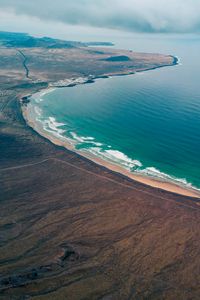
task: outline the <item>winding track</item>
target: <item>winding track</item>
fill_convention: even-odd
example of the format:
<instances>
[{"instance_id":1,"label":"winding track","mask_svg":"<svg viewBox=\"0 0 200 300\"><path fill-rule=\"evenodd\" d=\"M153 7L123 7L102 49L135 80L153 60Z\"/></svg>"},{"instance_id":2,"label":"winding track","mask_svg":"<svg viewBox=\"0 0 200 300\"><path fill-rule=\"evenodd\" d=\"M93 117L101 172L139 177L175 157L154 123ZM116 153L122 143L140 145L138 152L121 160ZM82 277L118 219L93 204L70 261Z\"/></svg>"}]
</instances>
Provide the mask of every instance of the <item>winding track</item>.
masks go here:
<instances>
[{"instance_id":1,"label":"winding track","mask_svg":"<svg viewBox=\"0 0 200 300\"><path fill-rule=\"evenodd\" d=\"M15 50L22 56L23 60L23 66L25 70L25 77L28 79L30 79L29 74L29 68L27 66L27 62L28 58L26 56L21 50L17 49Z\"/></svg>"}]
</instances>

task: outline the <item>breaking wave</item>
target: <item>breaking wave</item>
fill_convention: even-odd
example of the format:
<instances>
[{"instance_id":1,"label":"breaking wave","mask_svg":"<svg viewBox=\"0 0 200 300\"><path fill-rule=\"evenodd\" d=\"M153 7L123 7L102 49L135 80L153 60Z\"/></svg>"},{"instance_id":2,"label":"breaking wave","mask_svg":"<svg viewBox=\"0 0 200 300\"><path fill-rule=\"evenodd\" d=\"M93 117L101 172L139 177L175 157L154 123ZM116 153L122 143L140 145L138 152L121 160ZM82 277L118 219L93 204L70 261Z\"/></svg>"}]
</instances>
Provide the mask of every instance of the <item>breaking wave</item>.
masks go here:
<instances>
[{"instance_id":1,"label":"breaking wave","mask_svg":"<svg viewBox=\"0 0 200 300\"><path fill-rule=\"evenodd\" d=\"M164 181L173 182L182 186L183 186L197 190L200 190L200 189L199 189L195 187L184 178L177 178L173 176L171 176L165 173L160 171L154 167L146 167L148 168L136 170L136 173L150 177L157 179L164 180Z\"/></svg>"},{"instance_id":2,"label":"breaking wave","mask_svg":"<svg viewBox=\"0 0 200 300\"><path fill-rule=\"evenodd\" d=\"M62 127L66 125L65 123L57 122L55 118L56 117L49 117L46 119L42 120L41 118L37 118L37 122L38 120L42 125L43 130L49 132L55 136L62 139L62 140L67 138L64 135L64 134L66 130L62 128Z\"/></svg>"},{"instance_id":3,"label":"breaking wave","mask_svg":"<svg viewBox=\"0 0 200 300\"><path fill-rule=\"evenodd\" d=\"M32 100L33 98L36 103L40 103L40 102L44 101L44 96L48 94L49 94L55 90L55 88L51 88L44 90L40 92L39 92L32 96Z\"/></svg>"},{"instance_id":4,"label":"breaking wave","mask_svg":"<svg viewBox=\"0 0 200 300\"><path fill-rule=\"evenodd\" d=\"M91 136L86 137L82 136L78 136L75 132L70 132L70 134L74 141L78 143L80 145L82 145L82 148L86 148L84 146L85 144L90 145L93 147L94 146L99 147L103 146L103 144L99 142L96 142L94 137L89 137Z\"/></svg>"},{"instance_id":5,"label":"breaking wave","mask_svg":"<svg viewBox=\"0 0 200 300\"><path fill-rule=\"evenodd\" d=\"M177 178L166 173L162 172L154 167L144 167L141 161L131 158L122 152L112 149L112 147L96 141L94 137L88 136L80 136L74 132L69 132L68 134L69 136L66 135L67 131L68 130L61 128L67 125L67 124L56 121L55 117L47 117L49 118L42 121L43 125L43 129L53 134L62 139L66 139L77 148L80 150L88 152L95 156L122 167L131 172L150 177L156 179L175 183L178 185L194 189L199 191L199 189L195 187L184 178ZM41 115L41 110L36 107L34 108L38 115Z\"/></svg>"}]
</instances>

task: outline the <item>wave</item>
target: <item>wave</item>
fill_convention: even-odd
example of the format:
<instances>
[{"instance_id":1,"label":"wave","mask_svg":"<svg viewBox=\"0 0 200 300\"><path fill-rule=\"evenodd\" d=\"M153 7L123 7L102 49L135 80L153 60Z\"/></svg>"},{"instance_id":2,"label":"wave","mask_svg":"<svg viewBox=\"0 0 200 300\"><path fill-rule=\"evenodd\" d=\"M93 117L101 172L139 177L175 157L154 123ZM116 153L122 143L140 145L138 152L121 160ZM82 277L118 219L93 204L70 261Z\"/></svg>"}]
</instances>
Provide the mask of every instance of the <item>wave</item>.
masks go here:
<instances>
[{"instance_id":1,"label":"wave","mask_svg":"<svg viewBox=\"0 0 200 300\"><path fill-rule=\"evenodd\" d=\"M94 137L88 136L89 137L84 136L80 136L76 133L74 132L70 132L70 134L73 139L77 144L75 144L82 147L80 148L84 151L90 152L90 153L103 159L119 165L119 166L123 166L125 168L130 171L138 167L142 167L142 163L140 161L131 159L126 155L120 151L111 149L111 147L109 144L108 146L102 143L98 142L96 142Z\"/></svg>"},{"instance_id":2,"label":"wave","mask_svg":"<svg viewBox=\"0 0 200 300\"><path fill-rule=\"evenodd\" d=\"M143 166L142 162L138 160L130 158L124 153L118 150L114 149L109 145L104 144L96 141L94 137L90 136L85 136L79 135L72 131L67 130L67 123L58 122L55 117L51 116L43 120L42 113L42 109L36 105L34 107L34 111L37 116L39 117L35 119L41 123L44 130L54 135L60 139L70 142L76 149L76 145L80 151L88 152L102 159L114 164L122 167L131 172L141 175L150 177L162 181L171 182L184 187L191 188L195 190L200 191L197 187L195 187L189 182L184 178L177 178L174 176L165 173L152 166L148 167ZM65 126L65 128L62 127Z\"/></svg>"},{"instance_id":3,"label":"wave","mask_svg":"<svg viewBox=\"0 0 200 300\"><path fill-rule=\"evenodd\" d=\"M42 116L42 109L40 107L36 106L34 106L34 110L36 114L40 117Z\"/></svg>"},{"instance_id":4,"label":"wave","mask_svg":"<svg viewBox=\"0 0 200 300\"><path fill-rule=\"evenodd\" d=\"M154 179L170 182L178 185L184 187L190 188L195 190L200 191L197 187L194 186L184 178L177 178L166 173L162 172L154 167L149 167L143 168L143 166L141 162L137 160L132 159L123 153L117 150L103 150L98 147L94 147L96 148L92 148L88 149L88 151L95 155L100 157L101 158L116 164L122 167L123 167L131 172L142 175L150 177Z\"/></svg>"},{"instance_id":5,"label":"wave","mask_svg":"<svg viewBox=\"0 0 200 300\"><path fill-rule=\"evenodd\" d=\"M132 168L136 166L138 167L142 167L142 163L140 161L136 160L134 160L128 157L128 156L121 152L117 150L105 150L106 153L108 157L109 157L114 160L121 162L125 164L130 168Z\"/></svg>"},{"instance_id":6,"label":"wave","mask_svg":"<svg viewBox=\"0 0 200 300\"><path fill-rule=\"evenodd\" d=\"M95 141L94 137L88 137L80 136L73 132L69 133L77 143L78 141L78 145L81 145L81 149L89 152L96 156L98 156L105 160L106 160L124 167L128 170L130 171L138 167L142 167L142 163L141 162L137 160L133 160L123 153L117 150L110 149L111 146L107 146L101 143ZM91 144L90 148L87 144ZM103 149L104 147L109 149Z\"/></svg>"},{"instance_id":7,"label":"wave","mask_svg":"<svg viewBox=\"0 0 200 300\"><path fill-rule=\"evenodd\" d=\"M45 90L41 90L43 91L37 93L33 95L32 96L31 98L37 103L39 103L45 100L44 99L43 97L47 94L53 93L52 92L56 89L54 88L49 88Z\"/></svg>"},{"instance_id":8,"label":"wave","mask_svg":"<svg viewBox=\"0 0 200 300\"><path fill-rule=\"evenodd\" d=\"M142 164L140 161L131 159L123 153L117 150L105 150L99 147L91 147L86 150L94 155L99 157L110 162L118 165L121 166L130 171L134 171L132 170L142 166Z\"/></svg>"},{"instance_id":9,"label":"wave","mask_svg":"<svg viewBox=\"0 0 200 300\"><path fill-rule=\"evenodd\" d=\"M174 176L172 176L163 172L162 172L154 167L148 167L144 169L139 169L134 172L143 175L157 179L164 180L170 182L172 182L178 184L182 186L186 186L186 187L194 189L200 191L200 189L199 189L195 187L184 178L178 178Z\"/></svg>"},{"instance_id":10,"label":"wave","mask_svg":"<svg viewBox=\"0 0 200 300\"><path fill-rule=\"evenodd\" d=\"M161 171L154 167L149 167L143 168L143 165L141 161L133 159L118 150L108 149L104 149L101 146L97 147L83 148L83 150L89 152L94 155L100 158L110 162L118 165L126 169L131 172L142 175L146 176L159 180L171 182L184 187L191 188L195 190L200 191L197 187L194 186L184 178L177 178L174 176L172 176Z\"/></svg>"},{"instance_id":11,"label":"wave","mask_svg":"<svg viewBox=\"0 0 200 300\"><path fill-rule=\"evenodd\" d=\"M182 65L181 60L178 56L174 56L177 61L176 62L177 65Z\"/></svg>"},{"instance_id":12,"label":"wave","mask_svg":"<svg viewBox=\"0 0 200 300\"><path fill-rule=\"evenodd\" d=\"M83 147L81 148L85 148L84 145L88 145L88 144L92 146L101 147L103 146L103 144L99 142L96 142L94 137L88 136L89 137L81 136L78 135L74 132L70 132L71 137L72 137L75 142L79 142L77 143Z\"/></svg>"},{"instance_id":13,"label":"wave","mask_svg":"<svg viewBox=\"0 0 200 300\"><path fill-rule=\"evenodd\" d=\"M108 161L124 168L129 171L137 174L147 176L159 180L171 182L184 187L191 188L195 190L200 191L200 189L195 187L184 178L177 178L161 171L154 167L149 167L143 168L143 165L141 161L131 158L122 152L118 150L111 149L111 145L107 146L99 142L96 142L94 137L88 136L80 136L74 132L70 132L72 139L63 134L67 131L60 128L61 127L67 125L56 121L55 117L50 117L43 121L43 126L45 130L54 134L60 138L69 140L68 141L76 147L77 145L81 145L81 149L94 155L104 160Z\"/></svg>"},{"instance_id":14,"label":"wave","mask_svg":"<svg viewBox=\"0 0 200 300\"><path fill-rule=\"evenodd\" d=\"M64 134L66 130L65 130L59 127L62 127L66 125L66 124L59 122L56 121L55 117L48 117L48 119L44 119L44 120L39 119L40 123L42 123L43 128L44 130L49 132L59 137L59 138L63 138L64 137L63 134Z\"/></svg>"},{"instance_id":15,"label":"wave","mask_svg":"<svg viewBox=\"0 0 200 300\"><path fill-rule=\"evenodd\" d=\"M93 141L94 139L95 138L88 136L90 137L79 136L74 132L70 132L70 134L74 140L78 141L78 142Z\"/></svg>"}]
</instances>

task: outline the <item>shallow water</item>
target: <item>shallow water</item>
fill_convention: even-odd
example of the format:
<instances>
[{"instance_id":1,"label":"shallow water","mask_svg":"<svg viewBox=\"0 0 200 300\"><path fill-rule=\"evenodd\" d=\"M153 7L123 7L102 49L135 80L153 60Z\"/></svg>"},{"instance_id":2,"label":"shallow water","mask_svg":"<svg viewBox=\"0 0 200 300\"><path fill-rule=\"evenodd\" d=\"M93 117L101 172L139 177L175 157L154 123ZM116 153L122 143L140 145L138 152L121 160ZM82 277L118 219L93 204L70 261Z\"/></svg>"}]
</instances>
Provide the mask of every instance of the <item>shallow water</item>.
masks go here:
<instances>
[{"instance_id":1,"label":"shallow water","mask_svg":"<svg viewBox=\"0 0 200 300\"><path fill-rule=\"evenodd\" d=\"M199 72L200 62L198 56L200 52L200 43L198 38L194 37L177 38L173 37L152 39L138 38L137 39L124 41L119 39L117 46L139 51L148 52L160 52L179 56L182 64L178 66L164 68L128 76L97 80L95 84L81 85L71 88L57 89L50 93L31 97L32 113L42 125L44 129L50 131L58 136L67 136L74 142L77 149L90 152L132 171L169 180L175 180L183 184L190 184L200 189L200 95Z\"/></svg>"}]
</instances>

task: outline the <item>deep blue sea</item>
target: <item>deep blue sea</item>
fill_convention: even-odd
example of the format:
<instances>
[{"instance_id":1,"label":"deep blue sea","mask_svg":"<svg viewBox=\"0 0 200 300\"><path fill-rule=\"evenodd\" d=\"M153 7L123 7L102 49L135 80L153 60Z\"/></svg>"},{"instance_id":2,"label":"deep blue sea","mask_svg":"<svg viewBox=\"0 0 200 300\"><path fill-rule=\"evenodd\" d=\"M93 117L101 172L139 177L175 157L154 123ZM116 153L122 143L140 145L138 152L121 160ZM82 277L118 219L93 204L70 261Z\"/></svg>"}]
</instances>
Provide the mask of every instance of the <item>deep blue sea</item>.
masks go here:
<instances>
[{"instance_id":1,"label":"deep blue sea","mask_svg":"<svg viewBox=\"0 0 200 300\"><path fill-rule=\"evenodd\" d=\"M81 85L70 88L57 89L50 93L32 97L31 103L32 113L44 129L61 138L63 136L70 138L76 148L82 151L87 151L121 166L131 171L146 175L200 188L200 61L199 57L200 49L200 38L196 36L136 36L132 38L119 37L115 42L117 48L131 49L137 51L171 54L179 57L181 61L180 66L168 67L127 76L104 79L99 79L93 84Z\"/></svg>"}]
</instances>

